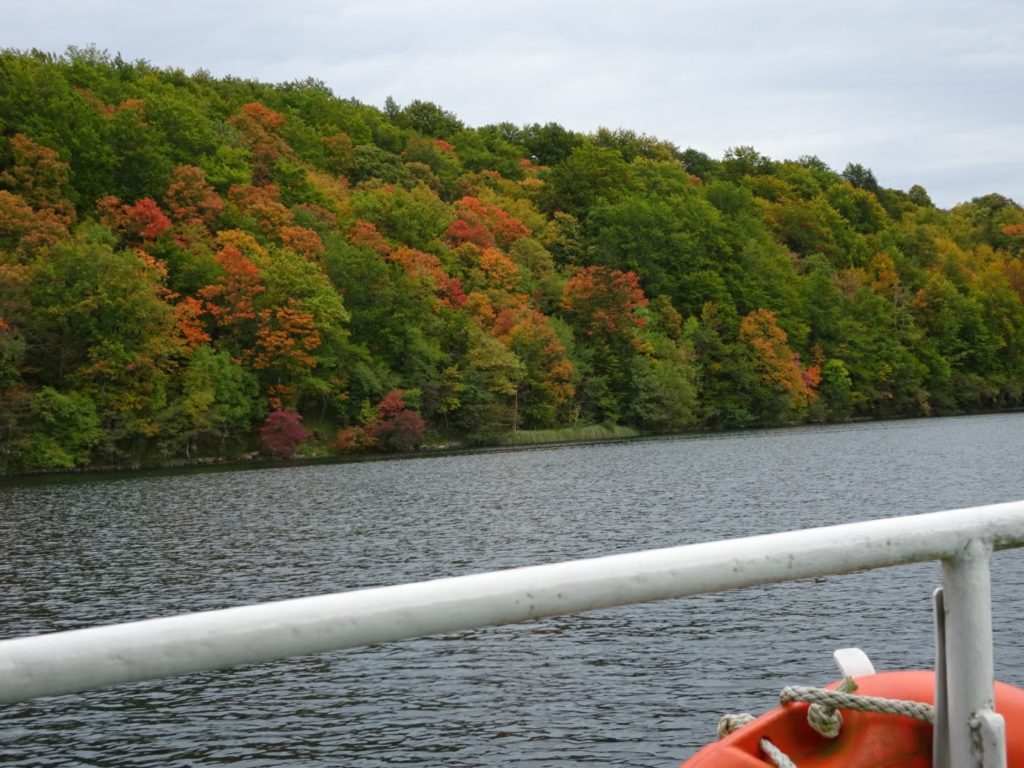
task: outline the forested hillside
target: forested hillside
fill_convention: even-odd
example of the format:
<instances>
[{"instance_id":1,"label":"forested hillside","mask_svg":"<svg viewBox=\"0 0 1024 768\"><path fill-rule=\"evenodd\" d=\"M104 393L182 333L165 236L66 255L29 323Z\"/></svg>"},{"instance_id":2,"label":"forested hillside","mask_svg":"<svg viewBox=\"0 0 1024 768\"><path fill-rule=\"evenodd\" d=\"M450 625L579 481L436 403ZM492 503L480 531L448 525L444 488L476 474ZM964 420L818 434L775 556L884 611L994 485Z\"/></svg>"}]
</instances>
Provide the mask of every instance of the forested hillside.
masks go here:
<instances>
[{"instance_id":1,"label":"forested hillside","mask_svg":"<svg viewBox=\"0 0 1024 768\"><path fill-rule=\"evenodd\" d=\"M0 472L188 461L255 451L280 455L407 449L430 443L487 444L519 431L614 423L646 432L968 412L1019 407L1024 398L1024 209L996 193L940 211L920 186L906 191L882 188L871 170L854 163L837 172L813 156L781 161L738 146L719 159L626 129L579 134L555 124L468 126L440 106L420 101L377 108L337 97L318 80L275 85L160 69L85 49L61 55L0 52Z\"/></svg>"}]
</instances>

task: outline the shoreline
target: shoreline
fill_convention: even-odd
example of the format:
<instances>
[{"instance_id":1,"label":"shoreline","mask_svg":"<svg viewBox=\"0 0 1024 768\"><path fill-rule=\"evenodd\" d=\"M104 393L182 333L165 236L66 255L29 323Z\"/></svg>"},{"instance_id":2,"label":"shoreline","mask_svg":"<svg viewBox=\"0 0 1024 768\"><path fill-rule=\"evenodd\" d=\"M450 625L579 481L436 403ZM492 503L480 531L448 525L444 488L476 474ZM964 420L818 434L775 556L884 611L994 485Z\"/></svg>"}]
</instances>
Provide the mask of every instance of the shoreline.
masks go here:
<instances>
[{"instance_id":1,"label":"shoreline","mask_svg":"<svg viewBox=\"0 0 1024 768\"><path fill-rule=\"evenodd\" d=\"M406 460L481 453L513 451L636 440L684 438L695 438L713 435L862 424L1006 415L1024 412L1020 408L956 414L881 418L856 418L843 421L823 422L800 422L721 429L695 429L672 432L644 432L633 428L616 425L591 425L587 427L546 430L523 430L507 435L541 433L519 441L478 444L470 444L450 441L427 445L411 451L373 452L307 455L285 460L263 455L256 451L247 452L237 457L213 457L129 466L93 466L70 470L39 471L13 474L0 474L0 486L22 483L142 476L267 469L396 460ZM548 439L543 433L557 433L561 436ZM572 432L580 433L579 437L565 437Z\"/></svg>"}]
</instances>

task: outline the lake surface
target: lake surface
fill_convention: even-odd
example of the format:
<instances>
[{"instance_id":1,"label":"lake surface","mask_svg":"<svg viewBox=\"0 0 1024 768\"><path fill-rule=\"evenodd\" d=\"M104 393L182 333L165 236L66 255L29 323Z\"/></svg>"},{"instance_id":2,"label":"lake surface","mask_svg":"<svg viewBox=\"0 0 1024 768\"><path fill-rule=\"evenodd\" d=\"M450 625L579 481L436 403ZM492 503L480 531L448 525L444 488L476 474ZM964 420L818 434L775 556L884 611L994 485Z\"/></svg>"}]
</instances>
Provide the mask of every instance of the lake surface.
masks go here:
<instances>
[{"instance_id":1,"label":"lake surface","mask_svg":"<svg viewBox=\"0 0 1024 768\"><path fill-rule=\"evenodd\" d=\"M21 482L0 486L0 638L424 579L843 522L1024 499L1024 414L759 431L374 462L252 470ZM824 684L837 676L830 656L835 647L858 645L883 669L932 666L930 595L941 578L941 566L931 563L595 612L491 630L474 631L41 700L0 709L0 764L19 766L384 766L425 764L451 766L674 766L712 738L721 713L770 709L784 684ZM1023 552L1003 552L994 557L993 611L997 677L1024 686Z\"/></svg>"}]
</instances>

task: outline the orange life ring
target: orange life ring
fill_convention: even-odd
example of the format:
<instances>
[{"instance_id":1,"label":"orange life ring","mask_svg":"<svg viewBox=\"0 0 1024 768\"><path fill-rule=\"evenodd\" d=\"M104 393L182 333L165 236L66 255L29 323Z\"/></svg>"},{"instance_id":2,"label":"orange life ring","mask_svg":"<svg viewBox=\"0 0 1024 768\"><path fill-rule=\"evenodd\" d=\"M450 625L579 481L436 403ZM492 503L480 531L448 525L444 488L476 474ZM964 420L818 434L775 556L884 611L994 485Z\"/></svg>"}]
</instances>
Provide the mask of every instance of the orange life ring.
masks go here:
<instances>
[{"instance_id":1,"label":"orange life ring","mask_svg":"<svg viewBox=\"0 0 1024 768\"><path fill-rule=\"evenodd\" d=\"M808 704L793 702L772 710L720 740L706 746L682 764L682 768L765 768L772 765L761 750L760 740L765 737L785 753L801 768L841 767L846 768L931 768L932 726L922 721L896 715L842 710L843 724L838 738L829 739L819 735L807 723ZM856 694L934 703L934 671L896 671L858 677ZM996 681L995 686L996 711L1006 719L1007 768L1024 768L1024 690Z\"/></svg>"}]
</instances>

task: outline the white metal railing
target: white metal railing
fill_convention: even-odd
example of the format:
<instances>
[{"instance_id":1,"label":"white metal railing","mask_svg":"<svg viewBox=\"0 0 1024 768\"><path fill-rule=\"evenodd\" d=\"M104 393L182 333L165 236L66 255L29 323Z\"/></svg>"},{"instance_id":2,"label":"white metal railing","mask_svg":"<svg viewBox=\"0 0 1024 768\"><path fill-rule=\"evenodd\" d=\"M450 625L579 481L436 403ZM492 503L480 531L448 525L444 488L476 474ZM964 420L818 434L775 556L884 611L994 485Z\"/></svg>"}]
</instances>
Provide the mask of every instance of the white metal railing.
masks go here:
<instances>
[{"instance_id":1,"label":"white metal railing","mask_svg":"<svg viewBox=\"0 0 1024 768\"><path fill-rule=\"evenodd\" d=\"M948 708L948 735L937 735L936 765L999 766L997 753L1006 750L988 725L994 704L989 561L993 550L1024 546L1024 501L1004 504L749 537L297 599L0 641L0 705L104 687L121 683L241 665L420 636L534 620L545 617L751 586L933 560L943 561L943 607L939 622L946 658L937 664L947 690L937 692ZM985 738L995 743L983 757L972 745L972 730L981 721Z\"/></svg>"}]
</instances>

